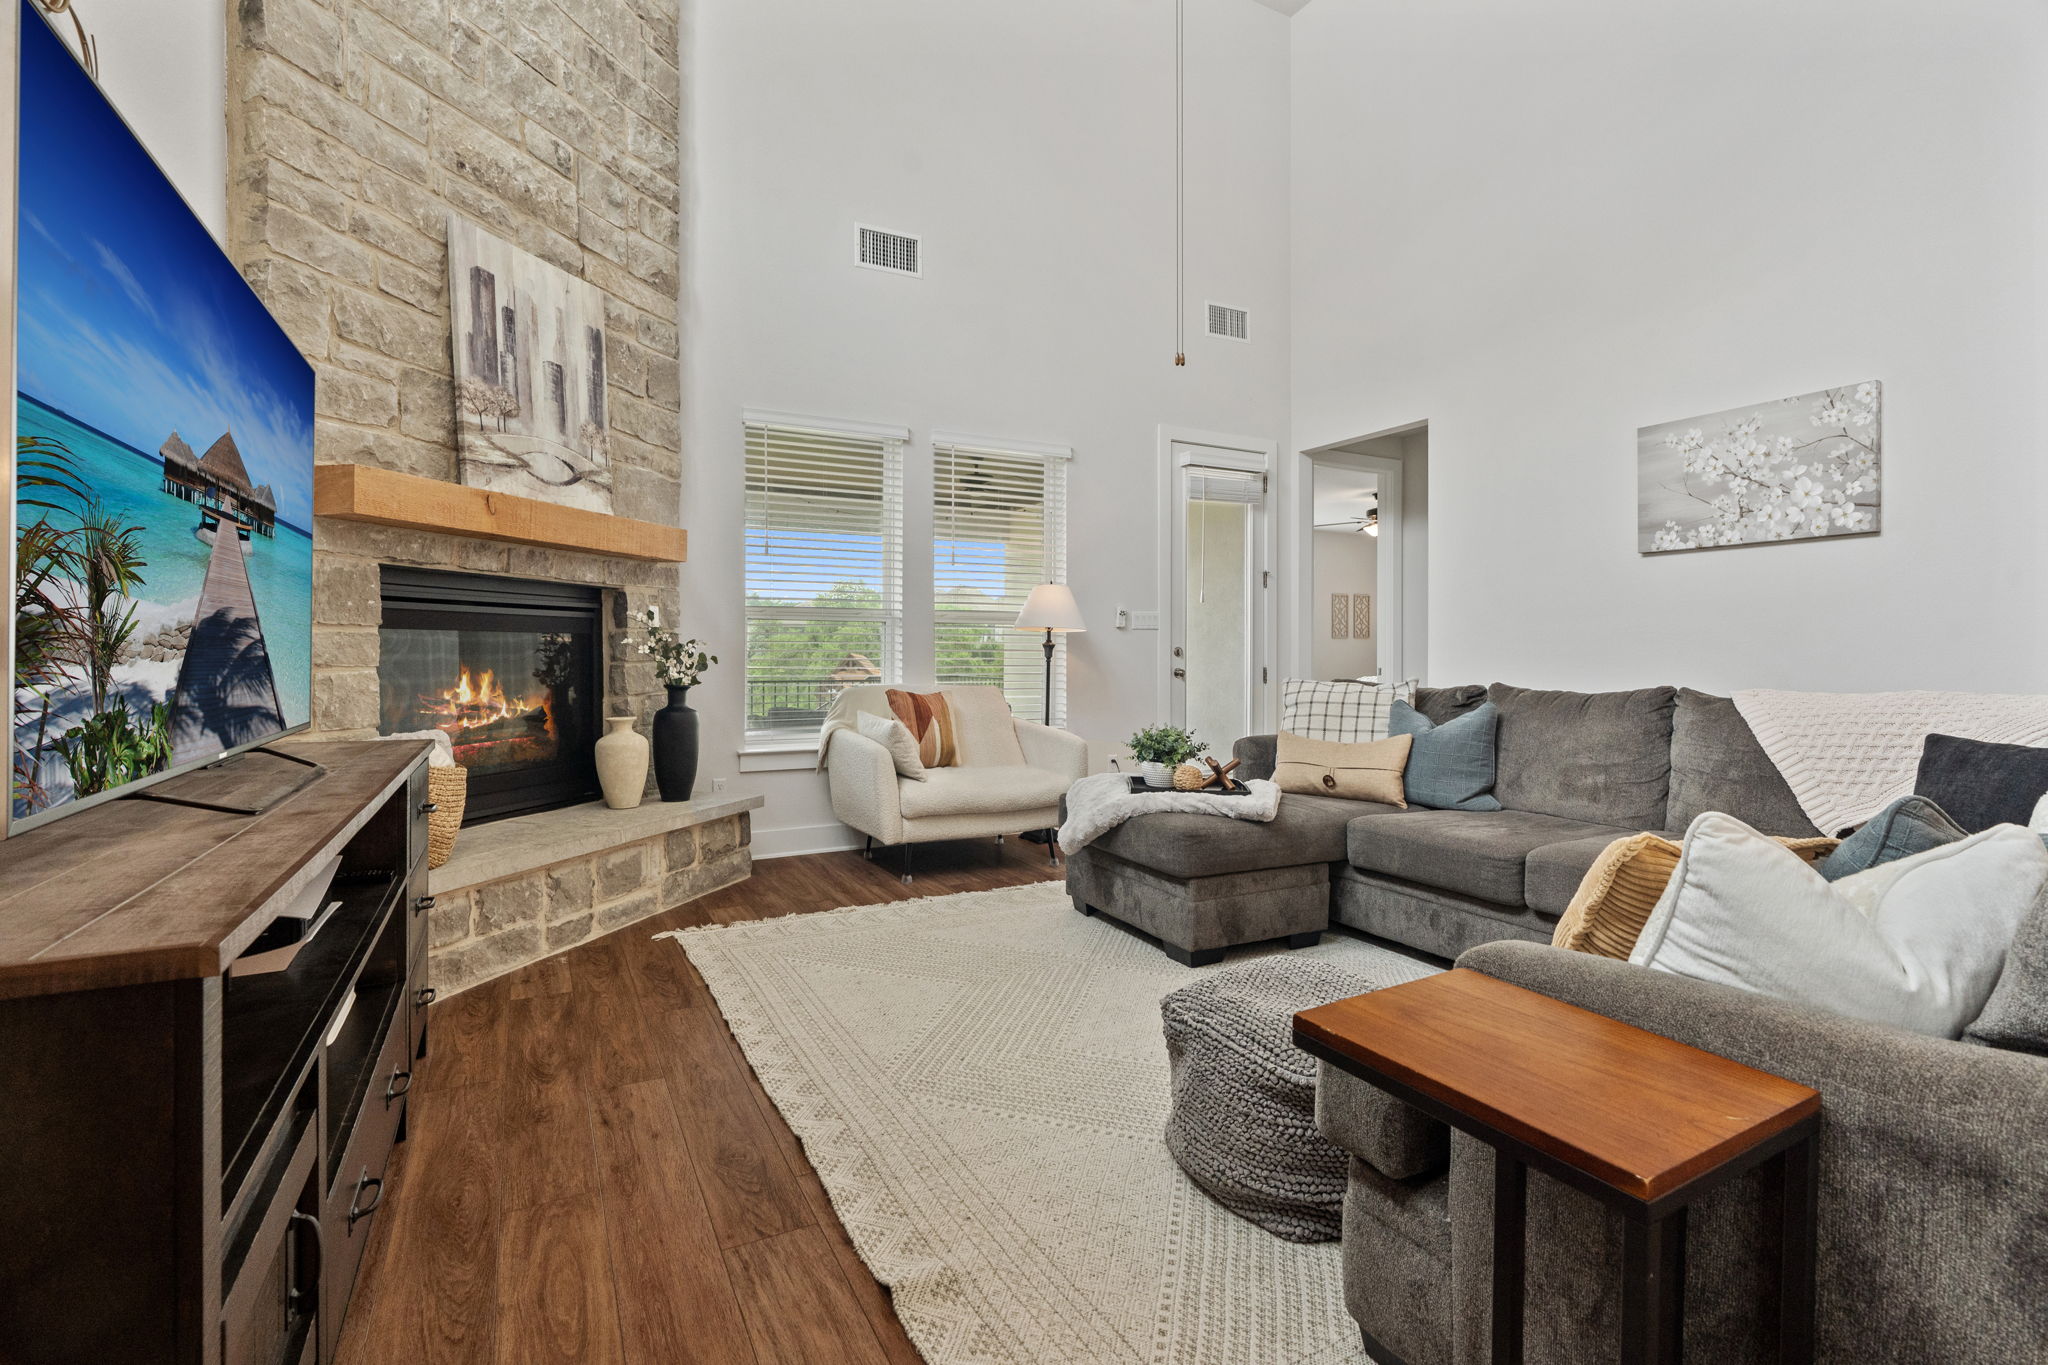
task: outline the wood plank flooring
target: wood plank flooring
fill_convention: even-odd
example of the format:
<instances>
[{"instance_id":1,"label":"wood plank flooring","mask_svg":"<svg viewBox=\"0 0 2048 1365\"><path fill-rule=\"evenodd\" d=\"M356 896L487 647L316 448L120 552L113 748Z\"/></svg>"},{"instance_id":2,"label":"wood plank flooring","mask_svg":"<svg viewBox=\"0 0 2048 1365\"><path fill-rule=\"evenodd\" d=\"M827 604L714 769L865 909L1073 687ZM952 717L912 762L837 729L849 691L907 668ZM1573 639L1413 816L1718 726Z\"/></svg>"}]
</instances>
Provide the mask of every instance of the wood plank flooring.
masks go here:
<instances>
[{"instance_id":1,"label":"wood plank flooring","mask_svg":"<svg viewBox=\"0 0 2048 1365\"><path fill-rule=\"evenodd\" d=\"M888 1302L852 1247L801 1147L761 1088L685 953L655 931L1057 879L1041 845L969 841L920 849L915 884L903 886L891 853L817 855L757 863L751 879L451 998L432 1008L429 1057L358 1282L339 1354L341 1365L552 1365L553 1361L611 1365L920 1365Z\"/></svg>"}]
</instances>

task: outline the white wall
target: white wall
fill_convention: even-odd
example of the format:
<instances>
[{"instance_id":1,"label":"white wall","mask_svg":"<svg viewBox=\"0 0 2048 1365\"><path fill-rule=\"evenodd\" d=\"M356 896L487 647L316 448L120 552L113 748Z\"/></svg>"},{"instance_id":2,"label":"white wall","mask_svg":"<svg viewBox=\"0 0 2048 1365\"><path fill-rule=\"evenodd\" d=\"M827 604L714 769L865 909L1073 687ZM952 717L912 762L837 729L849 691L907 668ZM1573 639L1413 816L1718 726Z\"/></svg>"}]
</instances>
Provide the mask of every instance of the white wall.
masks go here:
<instances>
[{"instance_id":1,"label":"white wall","mask_svg":"<svg viewBox=\"0 0 2048 1365\"><path fill-rule=\"evenodd\" d=\"M223 0L88 0L80 14L97 43L100 67L100 84L217 241L226 236L225 11ZM56 31L72 38L69 15L57 18Z\"/></svg>"},{"instance_id":2,"label":"white wall","mask_svg":"<svg viewBox=\"0 0 2048 1365\"><path fill-rule=\"evenodd\" d=\"M1113 630L1116 607L1159 608L1157 426L1164 423L1274 441L1286 440L1288 20L1248 0L1189 0L1189 303L1221 299L1251 309L1252 345L1205 338L1192 311L1186 369L1173 367L1173 9L1164 3L1039 0L1027 5L940 4L925 0L749 0L745 3L685 4L684 522L692 536L683 585L687 629L715 642L724 661L704 690L704 779L769 798L756 820L758 852L776 853L845 842L814 772L738 773L743 674L741 410L751 407L911 426L909 570L912 659L930 633L917 617L929 594L929 434L932 428L1072 445L1069 577L1091 630L1067 637L1071 728L1113 742L1155 719L1156 634ZM855 221L923 235L927 273L909 281L852 265Z\"/></svg>"},{"instance_id":3,"label":"white wall","mask_svg":"<svg viewBox=\"0 0 2048 1365\"><path fill-rule=\"evenodd\" d=\"M1726 687L2042 689L2048 649L2037 603L2047 568L2040 394L2048 317L2048 9L2035 0L1730 0L1708 5L1646 5L1637 0L1316 1L1293 20L1293 440L1303 448L1429 420L1429 676L1440 682L1496 680L1588 688L1659 682ZM1646 558L1635 554L1635 428L1870 378L1886 382L1883 535Z\"/></svg>"},{"instance_id":4,"label":"white wall","mask_svg":"<svg viewBox=\"0 0 2048 1365\"><path fill-rule=\"evenodd\" d=\"M1313 676L1324 679L1367 676L1376 672L1378 611L1377 571L1378 539L1351 531L1313 531L1312 612L1318 613L1309 625ZM1330 598L1332 593L1372 595L1374 636L1361 640L1351 637L1348 617L1345 639L1332 638L1332 616Z\"/></svg>"}]
</instances>

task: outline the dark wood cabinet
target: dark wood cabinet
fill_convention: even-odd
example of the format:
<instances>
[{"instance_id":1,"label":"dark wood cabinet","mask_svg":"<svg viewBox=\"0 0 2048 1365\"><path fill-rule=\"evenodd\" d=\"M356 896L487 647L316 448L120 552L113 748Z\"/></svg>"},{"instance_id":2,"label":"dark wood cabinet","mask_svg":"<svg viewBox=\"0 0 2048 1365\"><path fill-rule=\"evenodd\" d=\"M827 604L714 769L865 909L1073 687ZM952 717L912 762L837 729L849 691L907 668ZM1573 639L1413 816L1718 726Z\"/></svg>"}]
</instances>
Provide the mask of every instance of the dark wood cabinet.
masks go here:
<instances>
[{"instance_id":1,"label":"dark wood cabinet","mask_svg":"<svg viewBox=\"0 0 2048 1365\"><path fill-rule=\"evenodd\" d=\"M0 1362L46 1365L304 1365L332 1359L360 1260L388 1194L383 1180L427 1049L425 745L396 742L271 745L322 769L302 786L304 767L264 749L0 843L0 1192ZM338 905L285 971L236 974L236 962L273 920L335 866L327 901ZM261 815L232 814L219 806L263 807Z\"/></svg>"}]
</instances>

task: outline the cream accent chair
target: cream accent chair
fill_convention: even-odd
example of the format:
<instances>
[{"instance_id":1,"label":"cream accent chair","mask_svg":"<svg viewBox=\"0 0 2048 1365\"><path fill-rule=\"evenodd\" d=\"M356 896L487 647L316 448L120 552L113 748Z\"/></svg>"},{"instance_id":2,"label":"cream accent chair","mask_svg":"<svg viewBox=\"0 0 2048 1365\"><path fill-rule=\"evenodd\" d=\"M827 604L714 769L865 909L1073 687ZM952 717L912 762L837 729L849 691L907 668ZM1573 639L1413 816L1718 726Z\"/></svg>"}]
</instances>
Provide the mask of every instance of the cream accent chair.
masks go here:
<instances>
[{"instance_id":1,"label":"cream accent chair","mask_svg":"<svg viewBox=\"0 0 2048 1365\"><path fill-rule=\"evenodd\" d=\"M1087 772L1087 743L1078 735L1014 717L1000 689L991 686L941 687L954 713L958 765L928 769L924 781L900 776L885 745L858 733L856 712L892 717L883 684L851 686L838 698L827 718L823 753L833 810L841 821L867 836L870 844L904 847L904 882L912 881L911 847L921 843L997 836L1053 828L1059 824L1059 803L1070 785Z\"/></svg>"}]
</instances>

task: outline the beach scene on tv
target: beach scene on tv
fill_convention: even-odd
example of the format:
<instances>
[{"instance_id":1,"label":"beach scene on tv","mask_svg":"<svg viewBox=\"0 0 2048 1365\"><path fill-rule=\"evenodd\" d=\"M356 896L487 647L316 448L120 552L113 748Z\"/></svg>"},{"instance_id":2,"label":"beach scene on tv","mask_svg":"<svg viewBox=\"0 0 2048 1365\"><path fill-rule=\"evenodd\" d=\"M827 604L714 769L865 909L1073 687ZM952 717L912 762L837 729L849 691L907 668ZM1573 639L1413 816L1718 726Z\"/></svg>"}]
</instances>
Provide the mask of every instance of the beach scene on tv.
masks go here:
<instances>
[{"instance_id":1,"label":"beach scene on tv","mask_svg":"<svg viewBox=\"0 0 2048 1365\"><path fill-rule=\"evenodd\" d=\"M310 720L313 374L306 362L89 79L33 11L23 13L20 180L12 816L24 820L296 727Z\"/></svg>"}]
</instances>

